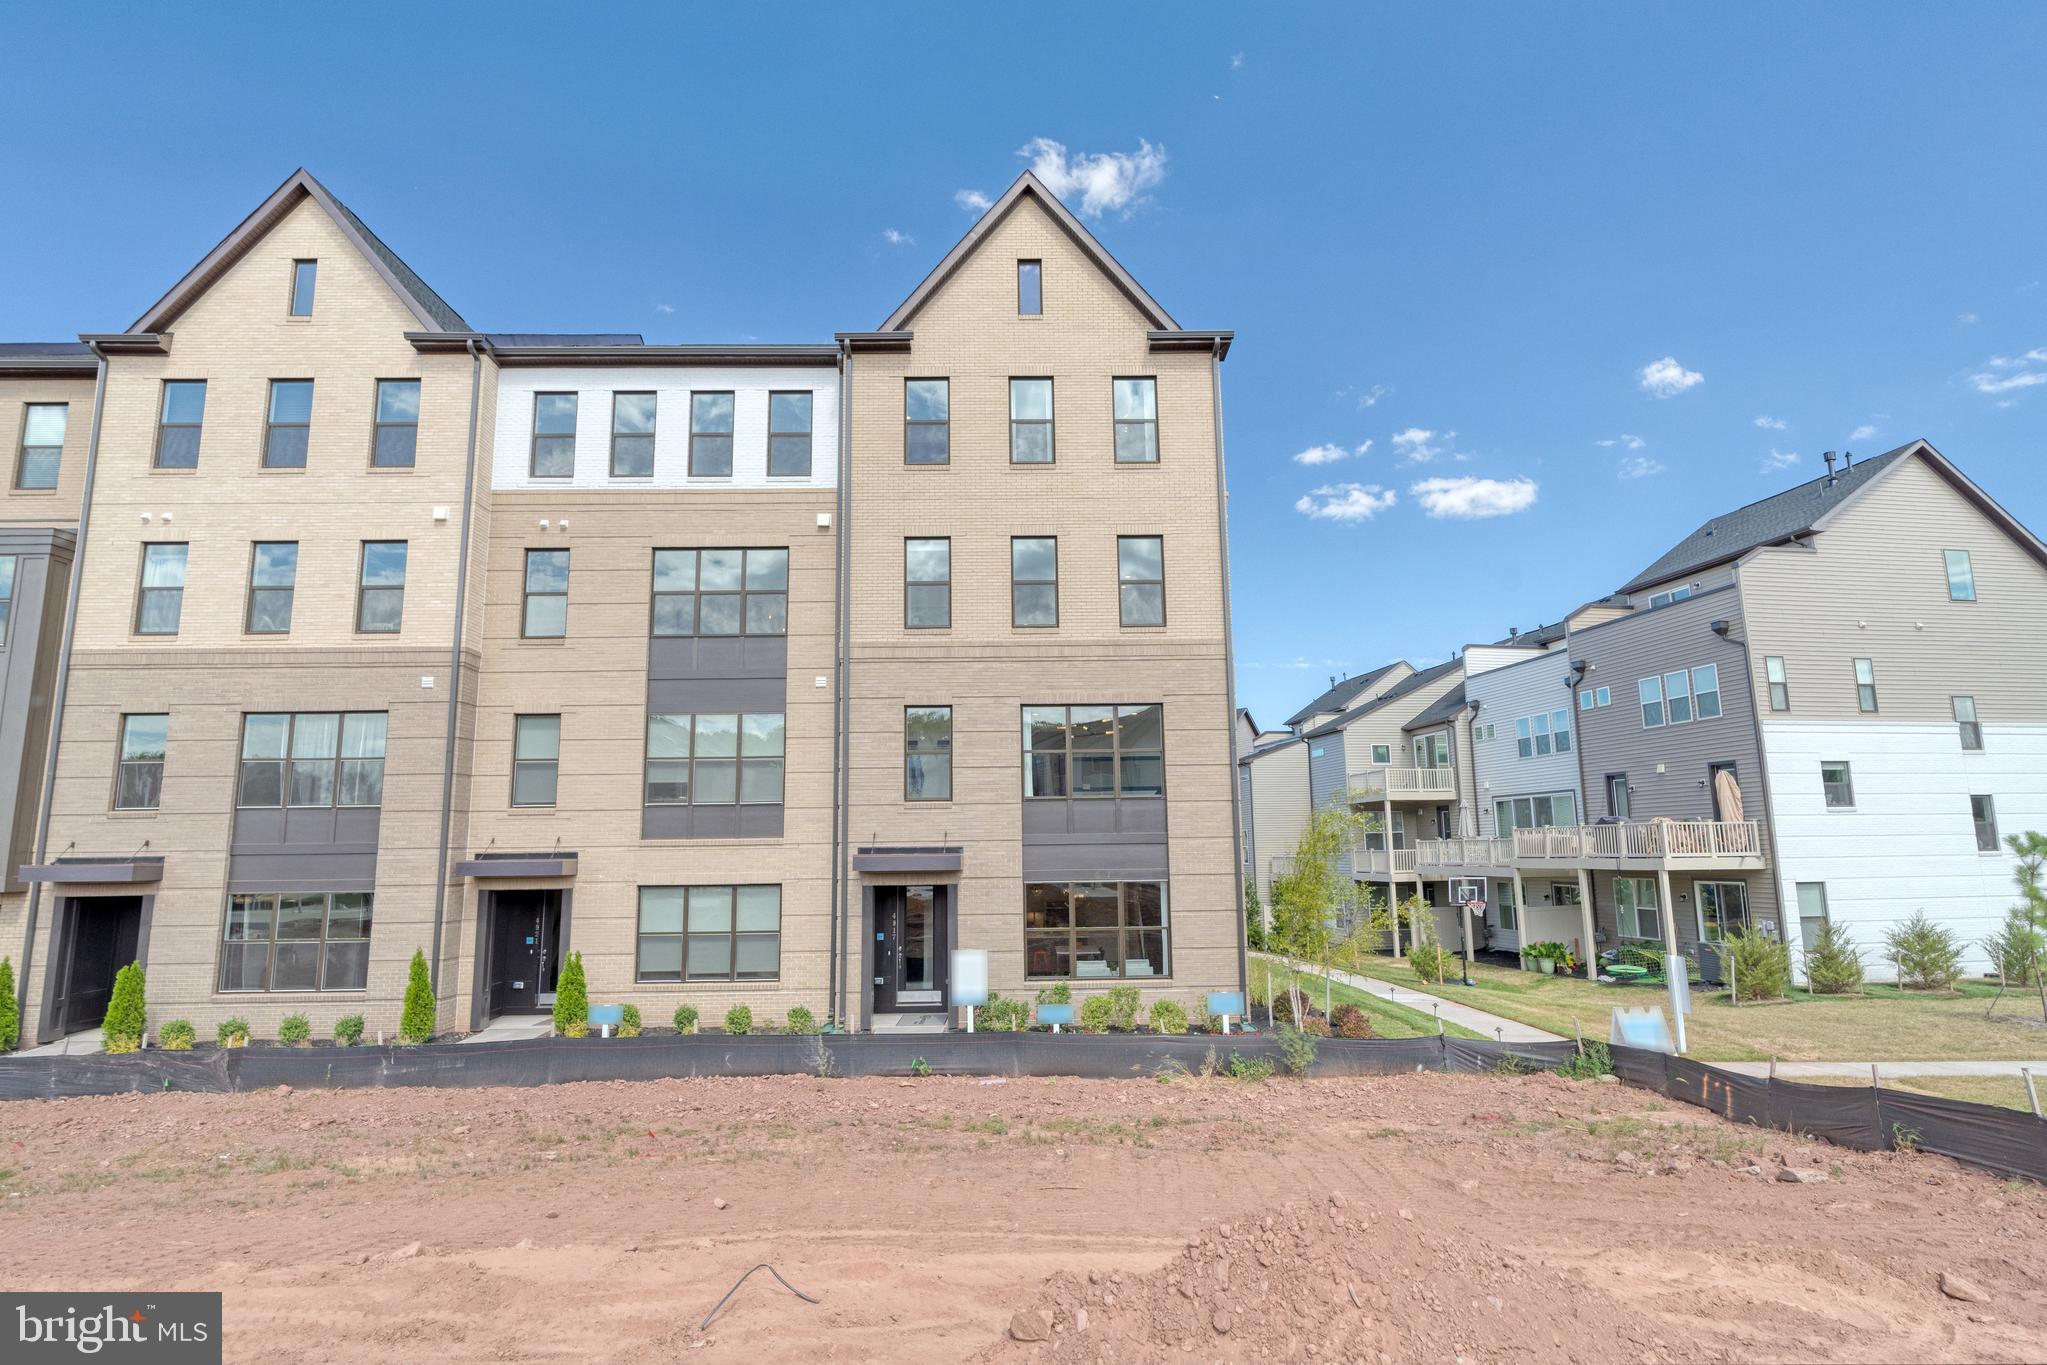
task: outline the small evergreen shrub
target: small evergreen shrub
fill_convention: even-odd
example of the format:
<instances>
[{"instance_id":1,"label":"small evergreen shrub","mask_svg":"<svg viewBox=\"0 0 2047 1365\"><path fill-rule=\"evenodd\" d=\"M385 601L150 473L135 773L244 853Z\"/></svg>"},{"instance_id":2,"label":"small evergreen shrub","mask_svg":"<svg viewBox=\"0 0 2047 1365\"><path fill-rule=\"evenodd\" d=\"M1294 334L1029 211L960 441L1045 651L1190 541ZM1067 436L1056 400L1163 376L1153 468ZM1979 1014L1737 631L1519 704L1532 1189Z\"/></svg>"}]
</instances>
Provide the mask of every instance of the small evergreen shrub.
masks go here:
<instances>
[{"instance_id":1,"label":"small evergreen shrub","mask_svg":"<svg viewBox=\"0 0 2047 1365\"><path fill-rule=\"evenodd\" d=\"M247 1047L251 1034L249 1022L236 1016L222 1021L217 1027L217 1043L223 1048Z\"/></svg>"},{"instance_id":2,"label":"small evergreen shrub","mask_svg":"<svg viewBox=\"0 0 2047 1365\"><path fill-rule=\"evenodd\" d=\"M308 1016L303 1013L294 1013L281 1020L278 1031L278 1041L282 1044L294 1047L309 1047L311 1043L311 1028Z\"/></svg>"},{"instance_id":3,"label":"small evergreen shrub","mask_svg":"<svg viewBox=\"0 0 2047 1365\"><path fill-rule=\"evenodd\" d=\"M987 1001L975 1011L975 1025L978 1030L993 1032L1022 1031L1030 1026L1030 1007L1024 1000L1004 998L999 993L991 991Z\"/></svg>"},{"instance_id":4,"label":"small evergreen shrub","mask_svg":"<svg viewBox=\"0 0 2047 1365\"><path fill-rule=\"evenodd\" d=\"M1353 1003L1344 1003L1336 1006L1330 1017L1330 1023L1336 1036L1347 1039L1368 1039L1376 1036L1370 1018L1361 1007Z\"/></svg>"},{"instance_id":5,"label":"small evergreen shrub","mask_svg":"<svg viewBox=\"0 0 2047 1365\"><path fill-rule=\"evenodd\" d=\"M803 1035L816 1034L819 1030L813 1014L807 1007L797 1006L789 1010L786 1022L786 1033Z\"/></svg>"},{"instance_id":6,"label":"small evergreen shrub","mask_svg":"<svg viewBox=\"0 0 2047 1365\"><path fill-rule=\"evenodd\" d=\"M698 1030L699 1011L693 1004L680 1004L673 1014L673 1022L678 1034L693 1034Z\"/></svg>"},{"instance_id":7,"label":"small evergreen shrub","mask_svg":"<svg viewBox=\"0 0 2047 1365\"><path fill-rule=\"evenodd\" d=\"M415 949L410 964L399 1029L399 1040L403 1043L416 1045L426 1043L436 1031L437 1005L427 963L422 950Z\"/></svg>"},{"instance_id":8,"label":"small evergreen shrub","mask_svg":"<svg viewBox=\"0 0 2047 1365\"><path fill-rule=\"evenodd\" d=\"M2043 955L2047 955L2047 937L2032 922L2027 909L2013 906L2000 930L1984 940L1982 945L1991 962L1992 972L2010 987L2031 986L2041 969Z\"/></svg>"},{"instance_id":9,"label":"small evergreen shrub","mask_svg":"<svg viewBox=\"0 0 2047 1365\"><path fill-rule=\"evenodd\" d=\"M1039 990L1036 997L1036 1004L1072 1004L1072 993L1070 983L1062 981Z\"/></svg>"},{"instance_id":10,"label":"small evergreen shrub","mask_svg":"<svg viewBox=\"0 0 2047 1365\"><path fill-rule=\"evenodd\" d=\"M352 1047L360 1044L365 1030L365 1020L362 1014L351 1014L337 1019L334 1025L334 1037L338 1045L345 1047Z\"/></svg>"},{"instance_id":11,"label":"small evergreen shrub","mask_svg":"<svg viewBox=\"0 0 2047 1365\"><path fill-rule=\"evenodd\" d=\"M1783 998L1790 981L1790 958L1788 945L1753 931L1727 933L1722 944L1733 976L1735 994L1737 1002Z\"/></svg>"},{"instance_id":12,"label":"small evergreen shrub","mask_svg":"<svg viewBox=\"0 0 2047 1365\"><path fill-rule=\"evenodd\" d=\"M1134 985L1125 984L1110 988L1103 997L1109 1001L1109 1028L1115 1031L1127 1032L1136 1029L1138 1013L1141 1007L1141 991Z\"/></svg>"},{"instance_id":13,"label":"small evergreen shrub","mask_svg":"<svg viewBox=\"0 0 2047 1365\"><path fill-rule=\"evenodd\" d=\"M1184 1007L1171 1000L1159 1000L1151 1006L1148 1017L1150 1026L1157 1033L1171 1035L1186 1034L1188 1026L1188 1015Z\"/></svg>"},{"instance_id":14,"label":"small evergreen shrub","mask_svg":"<svg viewBox=\"0 0 2047 1365\"><path fill-rule=\"evenodd\" d=\"M132 962L117 971L103 1025L104 1046L109 1053L139 1051L142 1036L146 1028L145 975L139 962Z\"/></svg>"},{"instance_id":15,"label":"small evergreen shrub","mask_svg":"<svg viewBox=\"0 0 2047 1365\"><path fill-rule=\"evenodd\" d=\"M160 1030L160 1042L163 1050L191 1050L196 1039L196 1030L190 1022L182 1019L167 1021Z\"/></svg>"},{"instance_id":16,"label":"small evergreen shrub","mask_svg":"<svg viewBox=\"0 0 2047 1365\"><path fill-rule=\"evenodd\" d=\"M750 1007L743 1005L737 1005L728 1009L724 1018L724 1032L729 1035L746 1035L752 1032L753 1016Z\"/></svg>"},{"instance_id":17,"label":"small evergreen shrub","mask_svg":"<svg viewBox=\"0 0 2047 1365\"><path fill-rule=\"evenodd\" d=\"M619 1037L635 1037L641 1034L643 1025L641 1013L635 1005L627 1004L622 1006L622 1015L618 1033Z\"/></svg>"},{"instance_id":18,"label":"small evergreen shrub","mask_svg":"<svg viewBox=\"0 0 2047 1365\"><path fill-rule=\"evenodd\" d=\"M11 1052L18 1046L20 1026L19 1006L16 998L15 975L10 957L0 957L0 1052Z\"/></svg>"},{"instance_id":19,"label":"small evergreen shrub","mask_svg":"<svg viewBox=\"0 0 2047 1365\"><path fill-rule=\"evenodd\" d=\"M1846 929L1828 923L1805 950L1805 965L1809 989L1816 994L1845 994L1860 989L1864 980L1864 970L1859 950Z\"/></svg>"},{"instance_id":20,"label":"small evergreen shrub","mask_svg":"<svg viewBox=\"0 0 2047 1365\"><path fill-rule=\"evenodd\" d=\"M1961 976L1962 949L1951 930L1932 922L1921 909L1910 920L1890 930L1886 937L1887 954L1896 965L1900 988L1949 991Z\"/></svg>"},{"instance_id":21,"label":"small evergreen shrub","mask_svg":"<svg viewBox=\"0 0 2047 1365\"><path fill-rule=\"evenodd\" d=\"M1304 1076L1312 1065L1317 1051L1318 1039L1315 1033L1291 1027L1279 1029L1278 1039L1288 1069L1297 1077Z\"/></svg>"},{"instance_id":22,"label":"small evergreen shrub","mask_svg":"<svg viewBox=\"0 0 2047 1365\"><path fill-rule=\"evenodd\" d=\"M1078 1011L1078 1024L1081 1032L1097 1034L1105 1032L1110 1028L1116 1007L1108 994L1098 994L1085 998Z\"/></svg>"},{"instance_id":23,"label":"small evergreen shrub","mask_svg":"<svg viewBox=\"0 0 2047 1365\"><path fill-rule=\"evenodd\" d=\"M567 954L558 977L553 1015L554 1028L560 1035L572 1038L587 1037L589 1004L586 977L580 951Z\"/></svg>"}]
</instances>

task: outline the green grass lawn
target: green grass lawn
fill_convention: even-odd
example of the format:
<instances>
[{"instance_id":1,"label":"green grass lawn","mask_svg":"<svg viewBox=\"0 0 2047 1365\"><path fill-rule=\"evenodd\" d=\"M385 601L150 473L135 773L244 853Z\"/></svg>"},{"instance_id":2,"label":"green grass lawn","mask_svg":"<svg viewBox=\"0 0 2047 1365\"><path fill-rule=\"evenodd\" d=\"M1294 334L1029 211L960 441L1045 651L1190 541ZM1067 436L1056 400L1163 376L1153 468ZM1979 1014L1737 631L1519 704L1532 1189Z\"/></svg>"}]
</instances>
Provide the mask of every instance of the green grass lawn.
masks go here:
<instances>
[{"instance_id":1,"label":"green grass lawn","mask_svg":"<svg viewBox=\"0 0 2047 1365\"><path fill-rule=\"evenodd\" d=\"M1437 1025L1433 1015L1389 1002L1345 984L1330 981L1318 974L1302 972L1302 986L1315 1010L1323 1007L1326 992L1331 1007L1347 1003L1358 1005L1371 1020L1376 1036L1386 1038L1406 1038L1436 1035ZM1262 960L1254 960L1251 965L1251 1002L1256 1008L1254 1023L1264 1028L1267 977ZM1474 1039L1483 1035L1447 1022L1442 1029L1449 1036ZM1283 968L1274 965L1271 976L1275 989L1283 993L1285 989Z\"/></svg>"},{"instance_id":2,"label":"green grass lawn","mask_svg":"<svg viewBox=\"0 0 2047 1365\"><path fill-rule=\"evenodd\" d=\"M2022 1080L2015 1076L1974 1077L1924 1076L1884 1077L1885 1088L1907 1090L1930 1095L2030 1112L2030 1103ZM1829 1085L1867 1087L1868 1080L1844 1077L1798 1077L1799 1082ZM2042 1085L2042 1079L2036 1075L2035 1084Z\"/></svg>"},{"instance_id":3,"label":"green grass lawn","mask_svg":"<svg viewBox=\"0 0 2047 1365\"><path fill-rule=\"evenodd\" d=\"M1687 1025L1689 1054L1700 1060L1886 1060L2029 1059L2047 1054L2047 1029L2010 1021L2038 1018L2037 996L2008 992L1994 1019L1984 1018L1996 988L1967 982L1955 994L1934 996L1876 984L1853 996L1813 997L1797 990L1789 1001L1732 1005L1725 990L1708 993L1695 987ZM1374 957L1356 970L1363 974L1570 1037L1577 1019L1588 1038L1606 1038L1613 1007L1659 1005L1667 998L1662 988L1604 986L1575 977L1547 976L1479 963L1471 971L1477 986L1424 984L1403 961Z\"/></svg>"}]
</instances>

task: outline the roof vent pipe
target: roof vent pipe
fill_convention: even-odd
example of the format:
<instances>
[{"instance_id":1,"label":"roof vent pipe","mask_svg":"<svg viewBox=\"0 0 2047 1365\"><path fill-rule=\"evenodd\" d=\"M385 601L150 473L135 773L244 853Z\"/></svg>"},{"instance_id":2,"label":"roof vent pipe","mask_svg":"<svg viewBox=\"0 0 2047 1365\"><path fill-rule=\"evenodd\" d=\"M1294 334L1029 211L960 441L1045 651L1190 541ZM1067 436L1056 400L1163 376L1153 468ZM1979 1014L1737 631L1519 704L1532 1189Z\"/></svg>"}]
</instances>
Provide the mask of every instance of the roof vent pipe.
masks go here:
<instances>
[{"instance_id":1,"label":"roof vent pipe","mask_svg":"<svg viewBox=\"0 0 2047 1365\"><path fill-rule=\"evenodd\" d=\"M1842 469L1844 472L1852 467L1852 452L1843 450L1842 455Z\"/></svg>"},{"instance_id":2,"label":"roof vent pipe","mask_svg":"<svg viewBox=\"0 0 2047 1365\"><path fill-rule=\"evenodd\" d=\"M1835 452L1827 451L1822 455L1827 468L1827 472L1822 486L1830 488L1836 483L1835 461L1836 457Z\"/></svg>"}]
</instances>

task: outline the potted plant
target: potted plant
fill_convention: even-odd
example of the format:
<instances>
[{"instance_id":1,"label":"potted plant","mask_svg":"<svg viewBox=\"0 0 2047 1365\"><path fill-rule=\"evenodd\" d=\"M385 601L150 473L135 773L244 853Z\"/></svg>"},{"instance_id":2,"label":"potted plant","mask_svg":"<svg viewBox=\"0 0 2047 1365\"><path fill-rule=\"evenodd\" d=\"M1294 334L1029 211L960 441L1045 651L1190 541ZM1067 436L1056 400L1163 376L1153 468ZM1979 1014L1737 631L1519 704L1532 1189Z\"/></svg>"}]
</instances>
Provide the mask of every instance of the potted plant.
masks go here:
<instances>
[{"instance_id":1,"label":"potted plant","mask_svg":"<svg viewBox=\"0 0 2047 1365\"><path fill-rule=\"evenodd\" d=\"M1569 950L1560 942L1546 941L1526 945L1522 951L1523 957L1534 964L1537 971L1545 975L1554 975L1558 970L1560 965L1569 963Z\"/></svg>"}]
</instances>

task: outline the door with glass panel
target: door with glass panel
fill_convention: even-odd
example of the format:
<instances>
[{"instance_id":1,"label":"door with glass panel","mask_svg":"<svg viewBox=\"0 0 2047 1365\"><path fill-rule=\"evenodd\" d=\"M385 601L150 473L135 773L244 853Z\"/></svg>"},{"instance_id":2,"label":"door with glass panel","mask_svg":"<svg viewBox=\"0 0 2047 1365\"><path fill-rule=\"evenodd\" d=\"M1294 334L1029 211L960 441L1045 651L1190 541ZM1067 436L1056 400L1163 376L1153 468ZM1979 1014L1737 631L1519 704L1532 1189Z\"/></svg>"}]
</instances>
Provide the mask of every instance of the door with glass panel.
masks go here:
<instances>
[{"instance_id":1,"label":"door with glass panel","mask_svg":"<svg viewBox=\"0 0 2047 1365\"><path fill-rule=\"evenodd\" d=\"M945 1009L947 948L945 920L947 889L941 886L910 886L877 887L875 894L875 949L873 975L873 1008L875 1012L936 1012Z\"/></svg>"}]
</instances>

